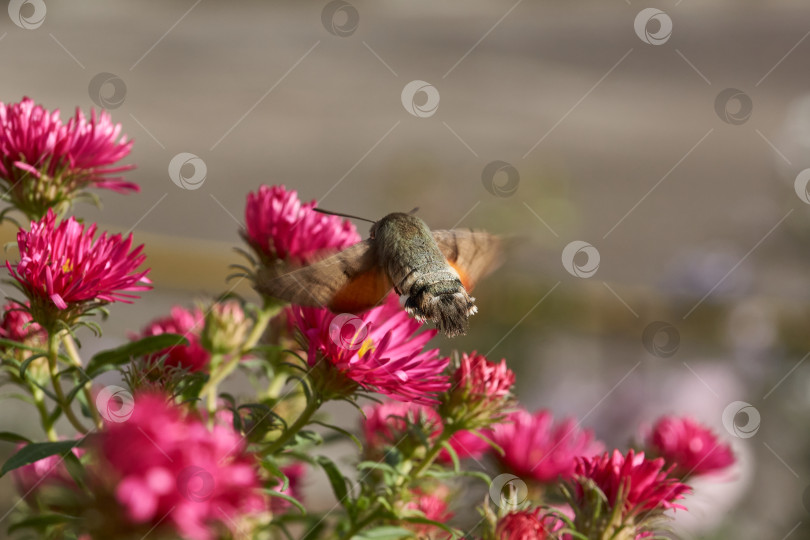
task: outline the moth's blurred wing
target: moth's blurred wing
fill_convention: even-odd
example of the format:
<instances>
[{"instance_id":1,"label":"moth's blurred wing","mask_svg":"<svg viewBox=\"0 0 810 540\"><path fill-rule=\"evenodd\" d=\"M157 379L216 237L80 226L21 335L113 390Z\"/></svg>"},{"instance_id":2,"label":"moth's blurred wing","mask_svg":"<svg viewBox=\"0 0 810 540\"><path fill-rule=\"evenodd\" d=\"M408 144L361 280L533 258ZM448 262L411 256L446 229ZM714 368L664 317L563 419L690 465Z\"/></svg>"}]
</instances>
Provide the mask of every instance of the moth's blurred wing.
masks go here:
<instances>
[{"instance_id":1,"label":"moth's blurred wing","mask_svg":"<svg viewBox=\"0 0 810 540\"><path fill-rule=\"evenodd\" d=\"M442 253L449 263L458 273L465 289L471 290L480 279L497 268L502 263L502 250L500 238L484 231L476 231L463 229L455 230L439 230L433 231L433 236Z\"/></svg>"},{"instance_id":2,"label":"moth's blurred wing","mask_svg":"<svg viewBox=\"0 0 810 540\"><path fill-rule=\"evenodd\" d=\"M259 292L297 305L310 306L327 306L330 310L338 312L358 312L377 305L386 295L392 287L390 280L377 261L371 240L365 240L325 259L298 269L278 274L272 269L263 269L259 274L256 287Z\"/></svg>"}]
</instances>

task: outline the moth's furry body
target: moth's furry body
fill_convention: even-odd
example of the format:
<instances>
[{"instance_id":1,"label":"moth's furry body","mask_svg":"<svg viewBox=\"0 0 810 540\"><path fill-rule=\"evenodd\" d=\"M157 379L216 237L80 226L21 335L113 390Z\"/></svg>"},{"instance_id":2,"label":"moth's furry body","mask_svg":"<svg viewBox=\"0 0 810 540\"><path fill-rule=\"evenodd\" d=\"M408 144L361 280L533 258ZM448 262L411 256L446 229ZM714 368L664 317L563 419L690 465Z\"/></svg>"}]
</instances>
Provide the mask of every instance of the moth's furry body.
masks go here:
<instances>
[{"instance_id":1,"label":"moth's furry body","mask_svg":"<svg viewBox=\"0 0 810 540\"><path fill-rule=\"evenodd\" d=\"M497 237L482 231L456 230L431 231L421 219L410 214L391 213L373 224L369 238L319 262L291 271L280 265L262 267L257 274L256 287L259 292L300 305L325 306L335 312L358 312L371 308L383 301L392 288L401 296L406 310L418 320L434 322L447 337L466 333L468 317L478 311L468 291L477 280L492 270L500 260L500 243Z\"/></svg>"},{"instance_id":2,"label":"moth's furry body","mask_svg":"<svg viewBox=\"0 0 810 540\"><path fill-rule=\"evenodd\" d=\"M386 263L386 270L397 293L403 297L405 310L419 321L435 321L443 333L450 337L465 333L468 317L476 312L474 298L470 297L463 285L457 271L452 268L440 250L429 228L417 217L402 213L393 213L378 221L372 230L372 237L375 241L378 259Z\"/></svg>"}]
</instances>

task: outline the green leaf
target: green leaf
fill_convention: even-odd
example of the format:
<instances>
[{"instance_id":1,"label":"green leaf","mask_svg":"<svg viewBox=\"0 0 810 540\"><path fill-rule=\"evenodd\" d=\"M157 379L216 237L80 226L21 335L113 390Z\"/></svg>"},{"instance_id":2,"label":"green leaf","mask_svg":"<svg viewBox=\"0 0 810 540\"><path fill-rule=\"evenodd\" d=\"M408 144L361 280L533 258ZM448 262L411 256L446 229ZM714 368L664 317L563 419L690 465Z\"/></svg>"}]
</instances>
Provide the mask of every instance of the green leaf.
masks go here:
<instances>
[{"instance_id":1,"label":"green leaf","mask_svg":"<svg viewBox=\"0 0 810 540\"><path fill-rule=\"evenodd\" d=\"M321 425L326 428L331 429L340 433L349 438L353 441L360 451L362 451L363 447L361 442L355 435L348 431L344 429L337 426L320 421L316 420L313 420L309 423Z\"/></svg>"},{"instance_id":2,"label":"green leaf","mask_svg":"<svg viewBox=\"0 0 810 540\"><path fill-rule=\"evenodd\" d=\"M318 456L315 461L322 467L328 478L337 501L348 510L351 504L345 478L333 461L324 456Z\"/></svg>"},{"instance_id":3,"label":"green leaf","mask_svg":"<svg viewBox=\"0 0 810 540\"><path fill-rule=\"evenodd\" d=\"M11 534L18 530L29 528L41 530L45 529L50 526L78 520L78 518L76 517L64 514L51 513L49 514L42 514L27 518L12 524L8 529L8 533Z\"/></svg>"},{"instance_id":4,"label":"green leaf","mask_svg":"<svg viewBox=\"0 0 810 540\"><path fill-rule=\"evenodd\" d=\"M428 525L439 528L447 532L452 535L459 536L458 532L444 524L427 518L423 516L411 516L402 518L406 522L418 524Z\"/></svg>"},{"instance_id":5,"label":"green leaf","mask_svg":"<svg viewBox=\"0 0 810 540\"><path fill-rule=\"evenodd\" d=\"M10 442L22 442L31 443L30 439L12 432L4 431L0 433L0 440Z\"/></svg>"},{"instance_id":6,"label":"green leaf","mask_svg":"<svg viewBox=\"0 0 810 540\"><path fill-rule=\"evenodd\" d=\"M412 538L416 534L412 531L401 527L391 526L380 526L357 534L352 536L352 540L400 540L406 538Z\"/></svg>"},{"instance_id":7,"label":"green leaf","mask_svg":"<svg viewBox=\"0 0 810 540\"><path fill-rule=\"evenodd\" d=\"M299 501L292 497L286 494L276 491L269 489L265 489L264 492L270 496L280 498L292 504L300 511L302 515L306 515L306 510Z\"/></svg>"},{"instance_id":8,"label":"green leaf","mask_svg":"<svg viewBox=\"0 0 810 540\"><path fill-rule=\"evenodd\" d=\"M0 477L4 475L10 471L20 467L40 460L53 455L59 454L64 456L72 451L72 449L80 444L83 440L71 440L67 441L45 442L31 443L22 448L8 459L0 470Z\"/></svg>"},{"instance_id":9,"label":"green leaf","mask_svg":"<svg viewBox=\"0 0 810 540\"><path fill-rule=\"evenodd\" d=\"M456 451L448 441L443 441L442 446L448 453L451 459L453 466L454 472L460 472L460 463L459 458Z\"/></svg>"},{"instance_id":10,"label":"green leaf","mask_svg":"<svg viewBox=\"0 0 810 540\"><path fill-rule=\"evenodd\" d=\"M189 345L188 340L183 335L166 333L158 335L146 337L136 341L130 342L116 348L102 351L93 356L87 366L86 371L89 376L93 377L118 365L124 364L133 358L143 356L176 346Z\"/></svg>"},{"instance_id":11,"label":"green leaf","mask_svg":"<svg viewBox=\"0 0 810 540\"><path fill-rule=\"evenodd\" d=\"M0 344L7 347L11 347L19 349L27 350L35 352L44 353L45 351L41 348L29 346L11 339L0 338Z\"/></svg>"}]
</instances>

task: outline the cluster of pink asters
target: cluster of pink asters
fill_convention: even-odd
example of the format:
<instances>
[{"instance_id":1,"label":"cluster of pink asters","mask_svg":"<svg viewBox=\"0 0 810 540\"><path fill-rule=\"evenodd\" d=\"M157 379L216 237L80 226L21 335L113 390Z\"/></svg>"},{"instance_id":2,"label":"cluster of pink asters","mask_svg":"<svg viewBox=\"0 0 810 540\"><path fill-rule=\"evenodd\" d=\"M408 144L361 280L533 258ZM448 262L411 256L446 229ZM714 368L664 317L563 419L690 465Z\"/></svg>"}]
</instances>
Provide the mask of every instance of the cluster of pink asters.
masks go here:
<instances>
[{"instance_id":1,"label":"cluster of pink asters","mask_svg":"<svg viewBox=\"0 0 810 540\"><path fill-rule=\"evenodd\" d=\"M157 525L161 523L171 526L185 538L196 540L212 540L214 525L233 528L234 517L264 512L269 504L259 492L260 484L253 458L245 453L243 439L228 426L216 425L210 430L199 419L183 415L180 409L167 403L163 396L145 394L136 397L132 416L124 422L107 424L99 442L99 452L103 460L97 466L101 481L111 481L115 496L131 523Z\"/></svg>"},{"instance_id":2,"label":"cluster of pink asters","mask_svg":"<svg viewBox=\"0 0 810 540\"><path fill-rule=\"evenodd\" d=\"M171 310L169 316L153 320L141 331L140 335L133 335L133 339L170 333L182 335L188 340L189 345L178 345L151 355L149 359L151 363L163 359L164 365L184 368L194 372L203 370L207 367L210 360L210 353L201 345L200 336L204 326L204 314L198 307L190 310L175 305Z\"/></svg>"},{"instance_id":3,"label":"cluster of pink asters","mask_svg":"<svg viewBox=\"0 0 810 540\"><path fill-rule=\"evenodd\" d=\"M57 223L56 215L50 209L41 221L31 223L30 231L20 230L16 237L21 259L16 265L7 260L6 266L30 301L32 314L37 321L41 323L54 319L54 311L74 308L80 311L90 304L101 304L117 301L129 302L138 296L129 293L151 289L146 275L149 270L137 270L145 259L142 245L132 249L132 236L123 239L121 235L108 236L106 232L95 238L97 228L95 224L86 227L72 217Z\"/></svg>"},{"instance_id":4,"label":"cluster of pink asters","mask_svg":"<svg viewBox=\"0 0 810 540\"><path fill-rule=\"evenodd\" d=\"M283 186L269 186L262 185L257 192L248 194L245 216L246 229L243 233L246 241L266 264L281 260L296 264L307 264L312 262L324 253L335 252L361 241L353 223L335 216L315 212L315 201L303 205L294 190L289 191Z\"/></svg>"},{"instance_id":5,"label":"cluster of pink asters","mask_svg":"<svg viewBox=\"0 0 810 540\"><path fill-rule=\"evenodd\" d=\"M5 184L15 206L34 219L42 217L49 208L68 203L83 189L89 187L109 189L119 192L138 191L139 186L112 175L134 168L134 165L113 166L129 154L132 144L121 133L121 125L113 123L108 113L91 111L89 120L80 110L64 125L61 120L59 110L49 111L25 97L20 103L7 104L0 102L0 178Z\"/></svg>"},{"instance_id":6,"label":"cluster of pink asters","mask_svg":"<svg viewBox=\"0 0 810 540\"><path fill-rule=\"evenodd\" d=\"M398 400L434 405L438 401L435 396L449 387L448 377L442 374L450 359L440 357L438 349L423 351L423 347L438 331L432 330L417 333L422 324L408 316L400 307L396 295L391 294L385 303L360 315L362 325L368 332L360 348L348 347L339 339L334 339L329 327L337 315L324 308L292 307L292 313L295 324L302 338L302 345L307 351L307 363L314 368L311 376L320 378L321 389L336 397L345 397L355 392L359 386L362 390L381 393Z\"/></svg>"},{"instance_id":7,"label":"cluster of pink asters","mask_svg":"<svg viewBox=\"0 0 810 540\"><path fill-rule=\"evenodd\" d=\"M673 473L680 478L686 478L690 476L710 474L726 470L736 461L729 445L720 441L712 431L691 418L682 418L667 416L658 420L647 438L646 445L648 453L663 458L666 463L674 467Z\"/></svg>"}]
</instances>

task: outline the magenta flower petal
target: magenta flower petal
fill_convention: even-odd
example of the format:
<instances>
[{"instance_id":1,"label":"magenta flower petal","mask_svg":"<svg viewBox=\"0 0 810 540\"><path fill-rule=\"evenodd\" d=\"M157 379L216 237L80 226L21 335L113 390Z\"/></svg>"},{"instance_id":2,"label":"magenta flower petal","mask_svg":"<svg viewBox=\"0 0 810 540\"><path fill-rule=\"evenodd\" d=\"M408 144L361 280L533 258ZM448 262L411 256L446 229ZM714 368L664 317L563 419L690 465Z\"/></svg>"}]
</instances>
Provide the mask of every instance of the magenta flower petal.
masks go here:
<instances>
[{"instance_id":1,"label":"magenta flower petal","mask_svg":"<svg viewBox=\"0 0 810 540\"><path fill-rule=\"evenodd\" d=\"M726 469L735 463L735 458L729 444L721 442L711 430L691 418L683 418L664 416L657 421L647 439L647 446L654 455L662 457L668 465L673 465L675 474L682 478L692 475L702 475L718 472Z\"/></svg>"},{"instance_id":2,"label":"magenta flower petal","mask_svg":"<svg viewBox=\"0 0 810 540\"><path fill-rule=\"evenodd\" d=\"M62 310L89 302L105 303L118 301L130 303L129 298L138 298L126 291L143 291L151 288L145 276L149 270L137 270L146 258L141 253L143 246L131 250L132 236L123 239L121 235L108 236L106 232L95 238L96 224L86 228L72 217L58 223L55 214L50 209L42 220L31 223L30 231L20 230L16 238L21 258L17 265L7 261L6 265L11 275L17 280L33 306L47 309L50 305Z\"/></svg>"}]
</instances>

